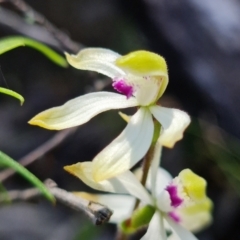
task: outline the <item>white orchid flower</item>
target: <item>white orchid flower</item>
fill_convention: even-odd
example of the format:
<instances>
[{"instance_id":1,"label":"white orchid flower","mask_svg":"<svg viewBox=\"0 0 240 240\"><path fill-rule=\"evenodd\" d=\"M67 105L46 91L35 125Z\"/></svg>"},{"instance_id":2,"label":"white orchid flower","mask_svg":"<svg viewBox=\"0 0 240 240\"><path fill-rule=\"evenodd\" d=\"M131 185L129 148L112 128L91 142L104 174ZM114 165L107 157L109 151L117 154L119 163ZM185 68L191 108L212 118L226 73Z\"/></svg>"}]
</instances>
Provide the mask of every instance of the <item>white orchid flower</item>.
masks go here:
<instances>
[{"instance_id":1,"label":"white orchid flower","mask_svg":"<svg viewBox=\"0 0 240 240\"><path fill-rule=\"evenodd\" d=\"M191 225L195 225L195 230L198 230L207 225L211 220L210 210L212 205L210 200L206 195L206 181L188 169L183 170L177 177L171 180L171 176L163 169L158 168L157 178L155 184L149 184L152 178L148 177L148 184L151 189L155 188L154 193L150 194L146 190L137 179L133 173L128 171L116 177L96 183L92 178L91 170L93 162L86 162L64 167L67 171L81 179L87 185L95 189L108 192L129 194L135 196L111 194L98 194L76 193L76 194L86 198L106 205L114 211L110 222L119 223L127 219L127 223L131 227L131 218L135 202L134 197L141 199L141 206L148 205L155 209L151 219L146 233L141 240L167 240L166 229L170 230L174 233L169 239L174 237L181 240L194 240L198 239L188 230L193 230ZM193 223L189 222L190 219Z\"/></svg>"},{"instance_id":2,"label":"white orchid flower","mask_svg":"<svg viewBox=\"0 0 240 240\"><path fill-rule=\"evenodd\" d=\"M206 188L206 181L188 169L183 170L178 176L172 180L170 175L165 170L158 168L157 181L151 183L151 189L155 189L151 195L141 184L132 172L128 171L116 177L95 183L91 173L93 165L92 162L84 162L64 167L67 171L79 178L86 184L91 187L98 190L117 193L129 194L133 196L114 194L99 194L75 193L89 199L107 205L114 212L112 216L111 221L115 223L119 223L124 220L129 219L127 223L131 225L131 218L135 202L134 197L138 198L141 202L141 206L148 205L154 210L146 233L141 240L167 240L166 229L171 229L176 239L185 240L194 240L198 239L186 228L186 216L200 228L210 221L210 201L206 196L205 190ZM197 218L202 214L206 214L209 218ZM194 211L184 211L191 208ZM150 181L153 181L150 176Z\"/></svg>"},{"instance_id":3,"label":"white orchid flower","mask_svg":"<svg viewBox=\"0 0 240 240\"><path fill-rule=\"evenodd\" d=\"M111 78L113 82L112 87L122 94L107 92L99 92L91 93L78 97L67 102L62 106L51 108L36 115L29 123L53 130L59 130L80 125L85 123L98 114L111 109L121 109L131 107L138 107L137 111L133 116L121 134L115 139L93 159L94 164L92 171L95 181L101 181L115 176L128 170L138 162L146 153L150 146L152 139L154 130L153 117L161 124L160 143L164 146L172 148L178 140L182 139L184 131L190 122L189 116L184 112L177 109L167 108L157 105L157 102L164 92L168 83L168 75L166 62L162 57L154 53L146 51L136 51L122 56L108 49L96 48L88 48L81 51L76 55L72 55L66 54L69 64L78 69L95 71Z\"/></svg>"}]
</instances>

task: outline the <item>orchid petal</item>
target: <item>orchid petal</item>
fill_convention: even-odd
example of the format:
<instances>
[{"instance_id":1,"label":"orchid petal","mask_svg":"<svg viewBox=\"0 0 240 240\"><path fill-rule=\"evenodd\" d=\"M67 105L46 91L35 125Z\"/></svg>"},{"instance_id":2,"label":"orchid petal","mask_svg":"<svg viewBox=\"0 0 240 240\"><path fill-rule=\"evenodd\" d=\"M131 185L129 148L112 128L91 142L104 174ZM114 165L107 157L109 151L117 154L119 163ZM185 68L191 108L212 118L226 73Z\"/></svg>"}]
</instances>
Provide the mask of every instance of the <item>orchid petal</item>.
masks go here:
<instances>
[{"instance_id":1,"label":"orchid petal","mask_svg":"<svg viewBox=\"0 0 240 240\"><path fill-rule=\"evenodd\" d=\"M105 195L101 194L99 197L99 202L107 206L112 210L113 210L113 214L111 217L109 222L118 224L119 223L130 217L134 208L135 201L136 201L134 197L126 195L117 195L111 194Z\"/></svg>"},{"instance_id":2,"label":"orchid petal","mask_svg":"<svg viewBox=\"0 0 240 240\"><path fill-rule=\"evenodd\" d=\"M155 167L151 165L150 171L151 170L147 180L147 187L150 189L153 196L153 197L158 198L162 192L171 181L172 179L172 177L169 172L164 169L157 166L156 165L156 169L153 168ZM156 174L156 177L153 178L152 174Z\"/></svg>"},{"instance_id":3,"label":"orchid petal","mask_svg":"<svg viewBox=\"0 0 240 240\"><path fill-rule=\"evenodd\" d=\"M180 240L180 238L174 233L173 233L166 239L169 240Z\"/></svg>"},{"instance_id":4,"label":"orchid petal","mask_svg":"<svg viewBox=\"0 0 240 240\"><path fill-rule=\"evenodd\" d=\"M125 194L128 193L127 189L117 180L119 179L114 178L106 180L99 182L95 182L93 178L92 177L92 171L93 163L91 162L85 162L81 163L77 163L69 166L65 166L64 169L75 176L79 178L87 185L94 189L102 191Z\"/></svg>"},{"instance_id":5,"label":"orchid petal","mask_svg":"<svg viewBox=\"0 0 240 240\"><path fill-rule=\"evenodd\" d=\"M133 74L142 75L152 76L155 75L155 76L162 75L167 75L168 72L166 63L165 59L161 56L155 53L147 51L142 50L138 50L138 51L131 52L128 54L120 57L116 59L116 65L129 72Z\"/></svg>"},{"instance_id":6,"label":"orchid petal","mask_svg":"<svg viewBox=\"0 0 240 240\"><path fill-rule=\"evenodd\" d=\"M77 55L71 55L65 52L67 60L69 64L78 69L85 70L95 71L111 78L117 77L126 75L125 74L123 70L122 70L117 66L114 63L117 58L122 57L119 54L107 49L99 48L89 48L81 50Z\"/></svg>"},{"instance_id":7,"label":"orchid petal","mask_svg":"<svg viewBox=\"0 0 240 240\"><path fill-rule=\"evenodd\" d=\"M38 114L28 122L33 125L41 126L41 127L53 130L58 130L72 127L80 125L85 123L98 114L111 109L115 109L131 107L138 105L135 98L130 98L127 100L125 96L119 94L108 92L97 92L95 93L90 93L73 99L65 103L64 105L46 110Z\"/></svg>"},{"instance_id":8,"label":"orchid petal","mask_svg":"<svg viewBox=\"0 0 240 240\"><path fill-rule=\"evenodd\" d=\"M193 232L198 232L207 226L211 224L212 221L212 217L211 213L206 211L202 211L202 212L197 213L191 216L192 215L187 215L182 213L180 216L181 218L181 225L183 226L189 230Z\"/></svg>"},{"instance_id":9,"label":"orchid petal","mask_svg":"<svg viewBox=\"0 0 240 240\"><path fill-rule=\"evenodd\" d=\"M125 172L115 178L120 182L121 182L123 186L127 189L128 193L142 201L144 204L148 204L153 205L153 199L152 199L150 194L147 191L136 177L131 171L125 171Z\"/></svg>"},{"instance_id":10,"label":"orchid petal","mask_svg":"<svg viewBox=\"0 0 240 240\"><path fill-rule=\"evenodd\" d=\"M188 114L180 110L176 109L166 108L158 106L151 106L150 109L151 112L154 116L161 124L163 129L162 130L159 140L162 145L171 148L173 147L175 143L183 137L183 133L186 128L190 123L190 118Z\"/></svg>"},{"instance_id":11,"label":"orchid petal","mask_svg":"<svg viewBox=\"0 0 240 240\"><path fill-rule=\"evenodd\" d=\"M109 222L117 224L130 217L132 213L132 211L134 207L135 201L136 201L134 197L127 195L106 194L91 194L83 192L75 192L74 194L81 197L91 201L97 202L107 206L113 211L113 215L111 217Z\"/></svg>"},{"instance_id":12,"label":"orchid petal","mask_svg":"<svg viewBox=\"0 0 240 240\"><path fill-rule=\"evenodd\" d=\"M179 216L181 220L181 225L185 227L187 229L193 232L195 232L199 231L209 225L212 221L212 215L211 213L213 205L212 201L207 197L206 197L204 201L198 202L193 205L188 206L181 208L176 209L177 213Z\"/></svg>"},{"instance_id":13,"label":"orchid petal","mask_svg":"<svg viewBox=\"0 0 240 240\"><path fill-rule=\"evenodd\" d=\"M196 203L201 202L206 199L206 190L207 184L206 180L193 172L189 169L185 169L181 171L178 176L185 190L191 199L196 202Z\"/></svg>"},{"instance_id":14,"label":"orchid petal","mask_svg":"<svg viewBox=\"0 0 240 240\"><path fill-rule=\"evenodd\" d=\"M140 93L135 95L139 102L142 106L146 106L156 101L161 97L165 90L168 84L168 74L167 65L165 59L161 56L157 54L148 51L140 50L139 51L135 51L123 56L119 57L116 61L116 65L122 69L132 78L134 76L140 76L145 78L140 78L136 79L136 83L142 87L143 87L143 91L137 91ZM143 79L146 81L141 81Z\"/></svg>"},{"instance_id":15,"label":"orchid petal","mask_svg":"<svg viewBox=\"0 0 240 240\"><path fill-rule=\"evenodd\" d=\"M173 209L173 208L171 204L171 199L169 193L165 190L163 190L158 196L156 203L156 204L158 208L159 209L163 212L166 212L167 213L172 211Z\"/></svg>"},{"instance_id":16,"label":"orchid petal","mask_svg":"<svg viewBox=\"0 0 240 240\"><path fill-rule=\"evenodd\" d=\"M165 218L167 222L170 226L175 234L178 235L179 239L182 240L198 240L191 232L187 230L177 223L175 223L172 219L167 216L165 216Z\"/></svg>"},{"instance_id":17,"label":"orchid petal","mask_svg":"<svg viewBox=\"0 0 240 240\"><path fill-rule=\"evenodd\" d=\"M121 174L116 177L98 182L95 182L92 176L93 164L93 162L82 162L84 163L79 163L64 167L65 170L79 178L87 185L94 189L102 191L125 194L128 193L138 198L147 204L152 204L152 200L150 196L146 190L142 185L136 178L132 172L128 171L125 172Z\"/></svg>"},{"instance_id":18,"label":"orchid petal","mask_svg":"<svg viewBox=\"0 0 240 240\"><path fill-rule=\"evenodd\" d=\"M159 212L156 211L151 220L149 224L148 229L146 233L141 239L142 240L167 240L166 233L164 228L163 219Z\"/></svg>"},{"instance_id":19,"label":"orchid petal","mask_svg":"<svg viewBox=\"0 0 240 240\"><path fill-rule=\"evenodd\" d=\"M94 179L97 181L101 181L115 176L129 169L135 165L145 154L149 148L152 140L154 126L153 125L152 117L150 113L147 108L141 107L131 118L127 126L119 136L114 140L93 159L94 166L93 171Z\"/></svg>"}]
</instances>

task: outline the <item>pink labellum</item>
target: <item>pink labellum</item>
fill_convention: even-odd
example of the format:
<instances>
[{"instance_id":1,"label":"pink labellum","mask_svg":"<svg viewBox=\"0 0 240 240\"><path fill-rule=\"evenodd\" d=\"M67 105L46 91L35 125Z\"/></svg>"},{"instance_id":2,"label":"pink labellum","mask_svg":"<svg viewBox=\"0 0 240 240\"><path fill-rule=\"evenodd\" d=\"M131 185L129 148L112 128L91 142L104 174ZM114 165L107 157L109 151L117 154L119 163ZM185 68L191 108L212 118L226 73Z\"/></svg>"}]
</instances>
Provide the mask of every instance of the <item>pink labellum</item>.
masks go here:
<instances>
[{"instance_id":1,"label":"pink labellum","mask_svg":"<svg viewBox=\"0 0 240 240\"><path fill-rule=\"evenodd\" d=\"M133 94L133 87L127 84L125 80L123 79L115 78L114 80L113 78L113 82L112 85L114 89L123 94L128 98L132 96Z\"/></svg>"},{"instance_id":2,"label":"pink labellum","mask_svg":"<svg viewBox=\"0 0 240 240\"><path fill-rule=\"evenodd\" d=\"M180 196L178 196L177 186L173 185L168 185L170 186L167 186L165 190L168 191L168 192L170 196L171 202L171 206L175 207L175 208L179 206L183 201Z\"/></svg>"}]
</instances>

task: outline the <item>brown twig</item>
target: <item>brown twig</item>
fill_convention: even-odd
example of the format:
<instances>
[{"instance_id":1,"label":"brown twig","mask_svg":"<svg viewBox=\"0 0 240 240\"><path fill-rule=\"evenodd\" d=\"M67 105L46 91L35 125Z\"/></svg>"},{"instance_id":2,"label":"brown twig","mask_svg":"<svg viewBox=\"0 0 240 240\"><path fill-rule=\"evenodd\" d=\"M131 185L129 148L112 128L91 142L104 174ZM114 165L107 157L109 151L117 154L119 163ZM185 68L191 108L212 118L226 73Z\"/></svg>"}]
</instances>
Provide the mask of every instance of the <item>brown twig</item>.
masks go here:
<instances>
[{"instance_id":1,"label":"brown twig","mask_svg":"<svg viewBox=\"0 0 240 240\"><path fill-rule=\"evenodd\" d=\"M82 47L83 49L83 45L80 44L71 40L67 34L60 30L49 21L41 14L35 10L30 6L22 0L0 0L0 3L8 3L10 4L19 12L26 18L32 20L30 21L44 27L60 44L64 50L66 50L70 51L74 53L78 52Z\"/></svg>"},{"instance_id":2,"label":"brown twig","mask_svg":"<svg viewBox=\"0 0 240 240\"><path fill-rule=\"evenodd\" d=\"M91 201L85 199L75 195L72 193L60 188L58 188L56 183L50 179L45 180L45 184L57 201L77 211L85 212L88 215L95 225L101 225L108 222L113 212L108 208L102 204ZM35 188L23 190L14 190L8 191L7 196L7 200L14 201L27 201L41 196L41 192ZM0 193L0 203L6 201L6 196Z\"/></svg>"},{"instance_id":3,"label":"brown twig","mask_svg":"<svg viewBox=\"0 0 240 240\"><path fill-rule=\"evenodd\" d=\"M71 134L75 132L77 128L69 128L71 129L64 130L57 133L50 139L35 149L19 160L19 163L22 165L26 167L27 166L44 155L51 150L56 147L62 142ZM6 169L0 173L0 182L2 182L4 181L13 175L16 172L12 169Z\"/></svg>"}]
</instances>

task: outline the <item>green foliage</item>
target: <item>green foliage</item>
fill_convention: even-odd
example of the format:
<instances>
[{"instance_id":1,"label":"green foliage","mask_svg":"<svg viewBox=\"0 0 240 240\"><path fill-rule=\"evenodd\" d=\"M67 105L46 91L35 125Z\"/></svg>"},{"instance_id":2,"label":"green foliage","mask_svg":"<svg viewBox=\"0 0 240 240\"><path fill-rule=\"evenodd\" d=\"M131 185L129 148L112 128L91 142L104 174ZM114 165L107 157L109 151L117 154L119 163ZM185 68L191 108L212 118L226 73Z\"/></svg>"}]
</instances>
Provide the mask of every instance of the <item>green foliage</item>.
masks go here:
<instances>
[{"instance_id":1,"label":"green foliage","mask_svg":"<svg viewBox=\"0 0 240 240\"><path fill-rule=\"evenodd\" d=\"M99 234L100 236L104 229L104 227L98 228L90 222L88 221L86 221L81 223L81 226L79 226L79 230L75 237L72 239L76 240L80 240L84 239L91 240L99 239Z\"/></svg>"},{"instance_id":2,"label":"green foliage","mask_svg":"<svg viewBox=\"0 0 240 240\"><path fill-rule=\"evenodd\" d=\"M145 206L139 209L135 210L131 218L126 220L123 222L122 222L120 226L123 233L124 232L126 234L131 234L135 232L140 228L148 224L150 224L149 223L151 219L154 214L155 210L152 206L148 205Z\"/></svg>"},{"instance_id":3,"label":"green foliage","mask_svg":"<svg viewBox=\"0 0 240 240\"><path fill-rule=\"evenodd\" d=\"M9 95L13 97L18 99L19 100L21 105L23 104L24 100L24 99L21 95L16 92L9 89L4 88L0 87L0 93L5 93L3 94Z\"/></svg>"},{"instance_id":4,"label":"green foliage","mask_svg":"<svg viewBox=\"0 0 240 240\"><path fill-rule=\"evenodd\" d=\"M138 228L143 226L149 224L150 221L154 214L155 210L156 209L149 205L148 205L135 211L134 212L132 216L132 219L131 224L133 228Z\"/></svg>"},{"instance_id":5,"label":"green foliage","mask_svg":"<svg viewBox=\"0 0 240 240\"><path fill-rule=\"evenodd\" d=\"M189 143L188 148L188 154L193 156L196 162L203 164L205 168L207 163L209 167L212 164L208 163L210 159L214 161L218 167L225 176L228 181L232 186L238 195L240 196L240 158L240 143L238 139L216 126L196 119L192 119L192 123L187 132L191 134L193 138L188 140L195 146L195 151L191 152L191 147ZM221 179L216 179L220 175L214 172L215 179L214 180L219 183L223 186L227 184ZM211 168L208 170L211 171Z\"/></svg>"},{"instance_id":6,"label":"green foliage","mask_svg":"<svg viewBox=\"0 0 240 240\"><path fill-rule=\"evenodd\" d=\"M61 66L62 67L66 67L68 66L67 62L64 57L60 55L48 47L43 44L29 38L27 38L19 36L10 36L12 37L8 37L0 39L0 55L8 51L21 46L26 46L31 47L39 51L47 57L56 64Z\"/></svg>"},{"instance_id":7,"label":"green foliage","mask_svg":"<svg viewBox=\"0 0 240 240\"><path fill-rule=\"evenodd\" d=\"M8 203L12 200L9 199L8 193L6 189L0 181L0 188L1 200L2 202L6 202Z\"/></svg>"},{"instance_id":8,"label":"green foliage","mask_svg":"<svg viewBox=\"0 0 240 240\"><path fill-rule=\"evenodd\" d=\"M52 202L55 202L55 200L53 196L49 191L45 185L34 175L30 172L24 167L14 160L7 155L0 151L0 166L8 167L14 170L25 178L38 188L46 198Z\"/></svg>"},{"instance_id":9,"label":"green foliage","mask_svg":"<svg viewBox=\"0 0 240 240\"><path fill-rule=\"evenodd\" d=\"M31 39L19 36L11 36L13 37L8 37L0 39L0 55L8 51L21 46L25 46L25 45L33 48L39 51L51 60L56 64L62 66L60 67L65 67L68 65L67 62L64 57L61 56L43 44ZM9 95L18 99L22 105L24 101L24 98L19 94L11 90L4 88L0 88L0 93L3 93Z\"/></svg>"}]
</instances>

